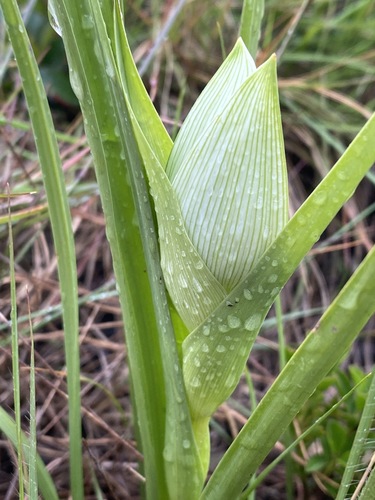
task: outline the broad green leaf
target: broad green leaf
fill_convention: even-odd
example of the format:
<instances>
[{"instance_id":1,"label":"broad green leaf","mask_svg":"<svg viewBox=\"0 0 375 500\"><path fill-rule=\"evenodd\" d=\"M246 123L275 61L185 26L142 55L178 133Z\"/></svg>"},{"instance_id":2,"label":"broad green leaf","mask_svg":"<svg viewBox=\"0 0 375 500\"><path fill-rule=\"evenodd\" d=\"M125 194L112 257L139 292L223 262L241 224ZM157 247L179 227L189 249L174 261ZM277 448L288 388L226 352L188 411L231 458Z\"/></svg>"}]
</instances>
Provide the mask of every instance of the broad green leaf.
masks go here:
<instances>
[{"instance_id":1,"label":"broad green leaf","mask_svg":"<svg viewBox=\"0 0 375 500\"><path fill-rule=\"evenodd\" d=\"M194 500L202 488L208 467L202 455L198 451L190 422L190 416L187 403L180 365L170 357L174 354L173 346L164 342L162 348L164 365L169 359L174 371L171 378L166 372L165 383L165 390L167 403L165 443L163 456L166 463L166 476L170 498L179 498L183 493L185 498ZM125 101L127 102L129 115L135 134L142 158L142 162L146 169L152 192L159 224L159 242L162 238L160 226L165 220L168 224L166 230L171 242L168 249L183 255L186 251L201 267L201 261L198 255L192 247L179 221L178 214L179 208L173 191L163 168L154 154L137 121L125 91ZM170 210L165 211L165 202L161 207L162 211L159 215L159 207L158 198L160 194L160 199L169 196L169 207L174 203L174 215L170 217ZM207 289L215 301L215 282L211 281L213 286ZM212 277L207 269L207 281ZM171 231L174 238L172 243ZM208 293L205 300L209 300ZM203 264L201 270L205 271Z\"/></svg>"},{"instance_id":2,"label":"broad green leaf","mask_svg":"<svg viewBox=\"0 0 375 500\"><path fill-rule=\"evenodd\" d=\"M107 235L111 248L116 278L125 325L128 358L131 374L132 401L140 436L140 447L144 455L143 470L147 477L146 491L150 498L168 498L163 455L165 443L165 424L166 412L165 387L158 329L165 322L157 323L152 288L157 286L161 289L156 271L149 274L144 271L148 266L139 227L148 233L149 241L148 249L157 248L157 244L151 233L152 216L142 172L141 162L125 104L107 31L102 16L100 2L96 0L61 0L53 2L56 19L60 28L67 55L72 86L80 102L87 136L92 153L106 221ZM148 225L139 219L133 194L136 189L140 196L144 197L142 216L149 216Z\"/></svg>"},{"instance_id":3,"label":"broad green leaf","mask_svg":"<svg viewBox=\"0 0 375 500\"><path fill-rule=\"evenodd\" d=\"M161 255L161 263L166 284L175 306L182 319L190 331L202 322L207 316L226 296L226 292L210 271L190 240L187 234L176 195L163 168L145 140L140 133L140 129L136 132L141 149L144 163L147 173L153 199L158 222L158 232Z\"/></svg>"},{"instance_id":4,"label":"broad green leaf","mask_svg":"<svg viewBox=\"0 0 375 500\"><path fill-rule=\"evenodd\" d=\"M116 7L115 14L115 26L117 65L129 114L140 152L154 196L153 196L159 223L169 216L169 212L162 211L159 217L160 204L155 199L169 199L175 203L174 213L176 217L172 218L167 230L182 237L174 244L169 246L169 250L176 252L180 255L188 251L191 256L194 251L177 221L177 216L179 208L169 182L164 171L172 144L145 90L136 68L127 40L120 14L120 10ZM193 498L200 491L208 468L208 464L203 464L197 449L191 426L186 424L190 418L187 406L183 410L182 403L186 402L183 382L177 387L178 378L171 380L167 375L166 384L166 397L170 402L171 411L166 411L166 429L174 429L174 433L166 432L165 438L164 459L166 463L166 477L171 498L178 498L184 491L185 497ZM171 346L164 345L165 360L170 356ZM189 495L186 490L186 480L189 484ZM195 262L202 263L197 254ZM207 279L214 284L208 272ZM221 301L223 294L218 299L214 296L215 301ZM185 330L179 329L182 335L186 334ZM209 292L215 292L215 285Z\"/></svg>"},{"instance_id":5,"label":"broad green leaf","mask_svg":"<svg viewBox=\"0 0 375 500\"><path fill-rule=\"evenodd\" d=\"M209 125L209 129L198 138L188 153L174 145L175 159L180 165L172 184L180 204L185 227L193 244L212 273L228 292L233 289L250 270L286 224L288 200L285 156L277 89L276 60L273 56L244 82L238 89L222 111ZM213 108L219 97L212 97Z\"/></svg>"},{"instance_id":6,"label":"broad green leaf","mask_svg":"<svg viewBox=\"0 0 375 500\"><path fill-rule=\"evenodd\" d=\"M369 298L375 297L375 246L369 253L315 327L297 350L255 410L215 470L201 497L202 500L213 500L219 497L237 496L255 472L274 444L323 378L340 360L346 353L365 324L375 312L375 302Z\"/></svg>"},{"instance_id":7,"label":"broad green leaf","mask_svg":"<svg viewBox=\"0 0 375 500\"><path fill-rule=\"evenodd\" d=\"M167 174L172 184L175 176L180 169L183 161L195 146L198 140L202 138L224 110L234 94L248 77L255 72L256 67L254 62L241 39L239 39L231 52L225 60L199 97L186 118L176 139L167 167Z\"/></svg>"}]
</instances>

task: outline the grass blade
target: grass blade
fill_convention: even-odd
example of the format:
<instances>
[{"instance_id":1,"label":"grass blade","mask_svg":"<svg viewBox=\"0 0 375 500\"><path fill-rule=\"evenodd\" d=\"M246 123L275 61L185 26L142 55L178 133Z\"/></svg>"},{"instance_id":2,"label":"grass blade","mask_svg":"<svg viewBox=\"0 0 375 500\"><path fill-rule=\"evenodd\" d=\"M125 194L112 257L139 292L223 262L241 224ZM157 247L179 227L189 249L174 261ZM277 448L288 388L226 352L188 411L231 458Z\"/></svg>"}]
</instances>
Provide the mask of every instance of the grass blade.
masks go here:
<instances>
[{"instance_id":1,"label":"grass blade","mask_svg":"<svg viewBox=\"0 0 375 500\"><path fill-rule=\"evenodd\" d=\"M58 266L65 335L65 351L68 377L71 486L74 498L83 498L81 434L80 397L78 326L77 280L73 236L69 209L56 139L52 119L47 100L35 58L30 50L30 43L17 4L14 0L1 0L0 4L2 8L7 27L22 79L35 141L40 161L47 197L55 247L58 254Z\"/></svg>"},{"instance_id":2,"label":"grass blade","mask_svg":"<svg viewBox=\"0 0 375 500\"><path fill-rule=\"evenodd\" d=\"M367 479L359 497L359 500L372 500L374 495L375 487L375 454L373 454L372 460L370 465L372 466L372 469Z\"/></svg>"},{"instance_id":3,"label":"grass blade","mask_svg":"<svg viewBox=\"0 0 375 500\"><path fill-rule=\"evenodd\" d=\"M355 472L361 462L361 456L365 450L366 440L375 416L375 372L374 370L370 387L367 397L365 405L358 428L357 429L353 444L351 448L349 456L344 473L336 499L337 500L343 500L347 497L347 493Z\"/></svg>"},{"instance_id":4,"label":"grass blade","mask_svg":"<svg viewBox=\"0 0 375 500\"><path fill-rule=\"evenodd\" d=\"M19 496L21 500L24 498L24 460L21 433L21 406L20 401L21 397L20 392L19 355L18 321L17 314L17 303L16 288L15 269L14 254L13 235L10 208L10 204L9 202L8 211L9 244L10 264L10 276L11 298L11 326L12 348L12 375L13 383L14 407L16 430L17 465L18 473Z\"/></svg>"},{"instance_id":5,"label":"grass blade","mask_svg":"<svg viewBox=\"0 0 375 500\"><path fill-rule=\"evenodd\" d=\"M40 456L37 454L36 465L38 480L38 484L42 497L49 500L58 500L59 498L55 486L51 477ZM17 449L17 442L18 444L16 425L14 421L1 406L0 408L0 429ZM21 439L25 456L27 453L30 445L29 441L23 433L21 435Z\"/></svg>"},{"instance_id":6,"label":"grass blade","mask_svg":"<svg viewBox=\"0 0 375 500\"><path fill-rule=\"evenodd\" d=\"M29 477L29 492L30 500L37 500L38 496L38 480L36 463L37 465L37 444L36 421L36 396L35 373L34 339L33 334L33 327L30 315L29 317L30 339L30 395L29 404L30 408L29 413L29 451L28 455ZM28 306L30 312L29 295L27 293Z\"/></svg>"},{"instance_id":7,"label":"grass blade","mask_svg":"<svg viewBox=\"0 0 375 500\"><path fill-rule=\"evenodd\" d=\"M311 426L301 434L268 465L263 469L261 473L250 483L248 488L241 494L241 500L247 499L249 493L254 491L270 473L276 466L280 462L291 453L294 448L302 441L316 428L322 423L346 401L356 390L360 385L370 377L370 375L366 375L362 380L353 387L335 404L320 417L316 420L312 426Z\"/></svg>"},{"instance_id":8,"label":"grass blade","mask_svg":"<svg viewBox=\"0 0 375 500\"><path fill-rule=\"evenodd\" d=\"M253 58L256 58L261 30L261 24L264 12L264 0L244 0L243 3L239 33Z\"/></svg>"}]
</instances>

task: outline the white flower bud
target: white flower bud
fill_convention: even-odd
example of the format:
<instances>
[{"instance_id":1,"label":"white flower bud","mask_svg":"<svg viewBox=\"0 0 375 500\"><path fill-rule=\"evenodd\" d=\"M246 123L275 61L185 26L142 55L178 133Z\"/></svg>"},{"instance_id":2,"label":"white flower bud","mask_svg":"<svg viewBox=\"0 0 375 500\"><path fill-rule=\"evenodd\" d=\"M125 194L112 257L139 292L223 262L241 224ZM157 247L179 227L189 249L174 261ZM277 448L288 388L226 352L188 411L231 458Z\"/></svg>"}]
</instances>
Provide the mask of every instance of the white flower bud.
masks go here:
<instances>
[{"instance_id":1,"label":"white flower bud","mask_svg":"<svg viewBox=\"0 0 375 500\"><path fill-rule=\"evenodd\" d=\"M276 78L276 63L274 55L257 70L243 42L239 40L233 50L199 98L183 125L171 152L166 171L181 211L181 223L201 261L198 265L191 265L188 259L172 254L170 240L166 241L162 229L161 242L162 264L169 293L188 328L193 329L224 299L226 294L246 276L286 223L287 215L287 193L286 170ZM208 284L218 291L213 299L207 292L207 274L211 276ZM201 274L199 267L208 267ZM201 303L205 300L210 302L205 306Z\"/></svg>"}]
</instances>

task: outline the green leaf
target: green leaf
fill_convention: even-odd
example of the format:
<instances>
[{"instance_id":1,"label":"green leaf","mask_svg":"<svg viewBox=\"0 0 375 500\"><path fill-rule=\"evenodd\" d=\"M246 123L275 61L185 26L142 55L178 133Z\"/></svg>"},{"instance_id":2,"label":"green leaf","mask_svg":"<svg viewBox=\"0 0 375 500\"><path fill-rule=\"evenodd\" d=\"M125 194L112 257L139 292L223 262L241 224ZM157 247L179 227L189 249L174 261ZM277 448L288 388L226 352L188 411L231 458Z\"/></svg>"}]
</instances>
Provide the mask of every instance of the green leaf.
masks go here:
<instances>
[{"instance_id":1,"label":"green leaf","mask_svg":"<svg viewBox=\"0 0 375 500\"><path fill-rule=\"evenodd\" d=\"M55 4L63 27L63 36L67 49L70 69L83 112L87 134L93 154L107 225L107 232L111 248L126 328L126 337L131 375L133 403L140 432L146 477L146 490L149 498L179 498L183 493L188 498L196 498L202 488L204 475L192 430L181 370L161 270L156 235L143 166L143 153L147 162L151 148L138 122L129 99L142 99L144 92L143 87L126 83L125 74L133 69L131 54L123 59L115 58L113 51L127 50L119 22L119 12L115 20L117 27L114 31L116 39L112 44L102 14L100 2L87 0L78 4L69 0L64 0ZM151 157L165 174L157 157ZM70 14L77 20L73 23L69 22ZM146 111L140 106L138 116ZM164 134L163 129L159 127L158 136ZM147 101L144 107L149 110ZM156 138L151 134L150 141Z\"/></svg>"},{"instance_id":2,"label":"green leaf","mask_svg":"<svg viewBox=\"0 0 375 500\"><path fill-rule=\"evenodd\" d=\"M68 201L55 132L46 94L34 55L30 48L30 44L23 21L16 2L12 0L1 0L0 3L22 79L23 89L26 99L35 142L43 176L43 180L46 191L49 215L51 223L54 243L56 249L64 328L64 344L67 369L67 378L69 401L69 438L70 478L72 491L78 499L83 496L80 398L80 384L79 373L80 367L78 333L78 294L77 277L73 233Z\"/></svg>"},{"instance_id":3,"label":"green leaf","mask_svg":"<svg viewBox=\"0 0 375 500\"><path fill-rule=\"evenodd\" d=\"M363 325L374 312L375 303L367 298L375 296L375 250L373 249L347 284L319 324L318 328L311 333L286 366L282 373L263 399L214 472L202 495L202 499L213 499L222 496L239 494L261 462L306 400L329 370L337 363L348 349ZM373 115L337 163L298 211L259 261L247 279L229 295L228 299L233 301L237 294L240 299L235 311L241 319L256 311L260 315L259 324L262 320L264 309L268 310L274 291L268 291L271 300L264 303L270 273L277 273L276 287L283 286L300 261L342 205L350 196L375 160L375 152L371 140L375 135L375 115ZM222 340L216 336L204 339L203 330L210 323L228 325L227 312L223 303L206 323L194 332L194 344L188 345L193 333L184 342L199 358L201 365L216 371L218 375L214 390L225 382L222 376L223 366L218 364L214 356L209 356ZM241 293L245 286L252 292L252 298L244 308ZM207 364L202 357L200 338L208 345L206 356ZM274 259L278 264L273 270L266 265ZM188 389L190 401L199 396ZM256 330L250 336L255 339ZM224 361L230 364L234 359Z\"/></svg>"},{"instance_id":4,"label":"green leaf","mask_svg":"<svg viewBox=\"0 0 375 500\"><path fill-rule=\"evenodd\" d=\"M122 87L127 96L136 120L145 138L151 149L155 154L160 164L165 168L173 145L173 143L152 103L141 79L131 53L126 34L120 8L119 1L115 0L114 21L115 54L117 66Z\"/></svg>"},{"instance_id":5,"label":"green leaf","mask_svg":"<svg viewBox=\"0 0 375 500\"><path fill-rule=\"evenodd\" d=\"M361 491L359 498L359 500L373 500L373 496L375 489L375 467L372 467L371 471L367 477L366 481Z\"/></svg>"},{"instance_id":6,"label":"green leaf","mask_svg":"<svg viewBox=\"0 0 375 500\"><path fill-rule=\"evenodd\" d=\"M373 248L323 316L315 329L311 331L259 404L215 470L201 497L206 500L216 499L220 494L224 499L229 495L237 496L257 469L274 444L323 378L349 348L364 325L375 311L375 303L367 298L375 296L375 246ZM278 249L285 255L282 248Z\"/></svg>"},{"instance_id":7,"label":"green leaf","mask_svg":"<svg viewBox=\"0 0 375 500\"><path fill-rule=\"evenodd\" d=\"M335 456L339 456L347 450L350 450L351 444L351 439L349 434L348 436L348 428L341 423L335 420L330 420L326 427L326 439L332 454Z\"/></svg>"},{"instance_id":8,"label":"green leaf","mask_svg":"<svg viewBox=\"0 0 375 500\"><path fill-rule=\"evenodd\" d=\"M264 12L264 0L244 0L242 10L240 28L240 35L243 39L250 53L255 60L256 57L261 30L261 24Z\"/></svg>"},{"instance_id":9,"label":"green leaf","mask_svg":"<svg viewBox=\"0 0 375 500\"><path fill-rule=\"evenodd\" d=\"M329 457L323 454L317 454L310 457L305 467L305 472L309 473L323 470L327 465L329 462Z\"/></svg>"},{"instance_id":10,"label":"green leaf","mask_svg":"<svg viewBox=\"0 0 375 500\"><path fill-rule=\"evenodd\" d=\"M163 275L171 295L173 289L173 303L188 329L191 330L203 321L207 316L225 297L226 293L224 289L212 274L191 242L186 232L177 197L161 164L145 139L139 128L135 125L135 130L146 170L155 207L158 223L158 232L161 255L161 264L163 271Z\"/></svg>"},{"instance_id":11,"label":"green leaf","mask_svg":"<svg viewBox=\"0 0 375 500\"><path fill-rule=\"evenodd\" d=\"M53 2L56 18L61 30L69 65L69 69L73 88L80 102L87 136L93 157L106 223L107 235L111 248L114 267L126 329L128 358L131 374L132 403L135 408L136 420L140 430L140 446L144 455L144 472L147 477L146 491L150 498L168 498L163 455L165 443L165 389L159 337L159 328L165 327L164 318L158 324L155 315L154 299L151 287L161 290L158 273L145 273L149 265L146 259L140 228L149 235L147 249L150 253L158 247L152 235L152 214L142 170L141 161L125 103L107 30L103 19L100 2L96 0L62 0ZM147 222L141 220L137 211L134 192L142 198L143 216L148 216ZM113 20L113 11L107 19Z\"/></svg>"},{"instance_id":12,"label":"green leaf","mask_svg":"<svg viewBox=\"0 0 375 500\"><path fill-rule=\"evenodd\" d=\"M54 484L50 474L49 473L40 456L37 453L36 464L36 468L38 480L38 486L43 497L43 498L51 500L58 500L58 495ZM12 443L16 448L18 443L16 425L14 421L1 406L0 408L0 429ZM28 456L30 443L24 433L22 433L21 437L24 450L23 451L24 455Z\"/></svg>"},{"instance_id":13,"label":"green leaf","mask_svg":"<svg viewBox=\"0 0 375 500\"><path fill-rule=\"evenodd\" d=\"M369 442L369 432L371 431L375 415L374 401L375 399L375 372L374 370L371 376L370 385L366 393L367 394L366 401L350 452L337 496L337 500L343 500L347 498L347 494L355 472L361 462L361 457L366 454ZM371 491L374 492L374 485L371 490L366 483L366 486L363 490L363 496L359 498L371 498ZM373 467L372 474L372 479L370 479L373 486L375 482L373 473L374 469Z\"/></svg>"}]
</instances>

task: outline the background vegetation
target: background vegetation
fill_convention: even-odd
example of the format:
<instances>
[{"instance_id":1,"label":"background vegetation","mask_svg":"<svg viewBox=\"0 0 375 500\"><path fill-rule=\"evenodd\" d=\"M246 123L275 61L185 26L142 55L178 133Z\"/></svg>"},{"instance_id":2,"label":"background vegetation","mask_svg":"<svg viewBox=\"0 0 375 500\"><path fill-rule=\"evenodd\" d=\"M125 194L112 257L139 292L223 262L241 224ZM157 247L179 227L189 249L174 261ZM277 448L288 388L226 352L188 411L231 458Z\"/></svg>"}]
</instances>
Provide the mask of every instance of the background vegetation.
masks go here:
<instances>
[{"instance_id":1,"label":"background vegetation","mask_svg":"<svg viewBox=\"0 0 375 500\"><path fill-rule=\"evenodd\" d=\"M77 103L71 90L61 42L49 26L45 2L28 2L28 26L54 111L55 126L60 132L60 147L73 218L80 289L80 312L81 372L87 499L100 487L105 498L137 498L142 483L130 409L128 376L122 326L98 192ZM273 52L278 53L280 94L289 173L291 214L300 206L374 110L375 90L375 49L374 38L375 8L371 0L353 2L321 0L310 1L268 0L266 7L258 65ZM0 29L1 112L0 119L1 190L6 193L8 182L12 193L33 193L11 198L16 265L17 299L19 304L22 375L21 382L22 404L27 422L30 342L28 312L32 314L36 356L38 450L50 469L61 498L68 495L66 384L56 266L41 178L18 74L1 24ZM126 24L134 54L152 98L172 136L237 37L241 3L232 0L179 2L127 2ZM374 243L375 175L371 172L306 259L281 295L287 356L298 345ZM337 488L358 422L366 391L362 385L296 449L292 457L293 467L278 466L259 488L259 498L279 498L291 471L295 498L330 498ZM275 313L272 309L248 363L248 371L233 397L217 411L211 425L213 441L212 462L214 466L253 408L278 372L279 352ZM298 436L360 380L361 373L371 371L374 358L374 323L372 319L344 363L330 374L295 421L292 432ZM10 307L7 199L0 198L0 267L1 406L10 411L13 406L9 325ZM0 441L0 495L4 498L16 497L17 487L14 453L8 441ZM279 442L273 453L277 455L284 445Z\"/></svg>"}]
</instances>

